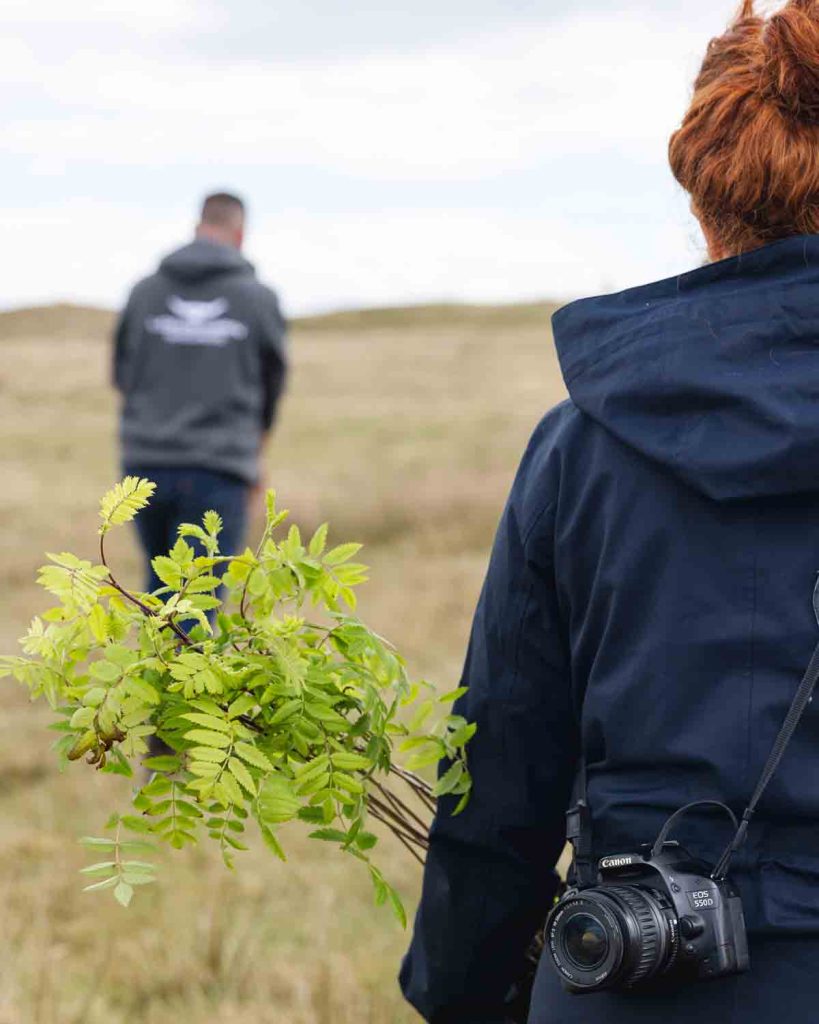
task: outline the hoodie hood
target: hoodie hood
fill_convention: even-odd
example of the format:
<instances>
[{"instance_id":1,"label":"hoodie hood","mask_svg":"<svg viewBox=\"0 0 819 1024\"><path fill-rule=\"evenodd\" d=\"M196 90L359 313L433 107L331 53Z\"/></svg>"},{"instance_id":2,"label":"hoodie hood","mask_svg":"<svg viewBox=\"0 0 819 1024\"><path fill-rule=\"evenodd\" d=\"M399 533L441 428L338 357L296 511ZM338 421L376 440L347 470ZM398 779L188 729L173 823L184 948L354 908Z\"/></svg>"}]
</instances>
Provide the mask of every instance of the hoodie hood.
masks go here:
<instances>
[{"instance_id":1,"label":"hoodie hood","mask_svg":"<svg viewBox=\"0 0 819 1024\"><path fill-rule=\"evenodd\" d=\"M209 278L229 273L254 274L254 267L239 251L230 246L202 239L197 239L165 257L160 264L160 272L175 281L190 284L200 282Z\"/></svg>"},{"instance_id":2,"label":"hoodie hood","mask_svg":"<svg viewBox=\"0 0 819 1024\"><path fill-rule=\"evenodd\" d=\"M558 311L553 318L554 336L566 384L576 406L626 444L678 476L700 492L718 501L819 491L819 236L799 236L657 283L616 294L576 302Z\"/></svg>"}]
</instances>

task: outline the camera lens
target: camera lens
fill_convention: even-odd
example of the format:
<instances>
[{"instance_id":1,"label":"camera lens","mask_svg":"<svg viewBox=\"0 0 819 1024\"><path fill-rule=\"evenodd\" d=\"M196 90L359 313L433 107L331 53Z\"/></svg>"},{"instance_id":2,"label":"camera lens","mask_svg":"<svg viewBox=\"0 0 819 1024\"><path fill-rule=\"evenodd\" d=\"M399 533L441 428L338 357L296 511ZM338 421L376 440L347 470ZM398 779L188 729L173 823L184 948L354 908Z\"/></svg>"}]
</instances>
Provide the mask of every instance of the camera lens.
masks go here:
<instances>
[{"instance_id":1,"label":"camera lens","mask_svg":"<svg viewBox=\"0 0 819 1024\"><path fill-rule=\"evenodd\" d=\"M548 947L555 965L572 991L591 992L614 987L631 987L656 975L671 966L677 951L676 926L660 894L648 888L626 885L590 888L565 898L552 911L547 926Z\"/></svg>"},{"instance_id":2,"label":"camera lens","mask_svg":"<svg viewBox=\"0 0 819 1024\"><path fill-rule=\"evenodd\" d=\"M563 944L568 957L575 965L584 970L592 970L603 964L609 949L609 943L605 927L598 919L587 913L577 913L567 921L563 931Z\"/></svg>"}]
</instances>

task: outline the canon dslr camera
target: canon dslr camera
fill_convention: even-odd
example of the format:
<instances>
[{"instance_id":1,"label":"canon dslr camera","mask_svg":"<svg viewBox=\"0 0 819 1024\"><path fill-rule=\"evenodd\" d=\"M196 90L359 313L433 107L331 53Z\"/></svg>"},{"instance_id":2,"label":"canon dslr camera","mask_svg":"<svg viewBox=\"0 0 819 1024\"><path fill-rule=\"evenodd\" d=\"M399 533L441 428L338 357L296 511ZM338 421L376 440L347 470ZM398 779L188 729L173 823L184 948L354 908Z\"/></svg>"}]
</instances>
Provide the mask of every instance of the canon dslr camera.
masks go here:
<instances>
[{"instance_id":1,"label":"canon dslr camera","mask_svg":"<svg viewBox=\"0 0 819 1024\"><path fill-rule=\"evenodd\" d=\"M597 885L569 889L552 911L546 925L546 943L567 991L579 994L615 989L630 990L662 981L674 983L710 979L747 971L750 963L741 900L729 880L713 881L711 868L693 858L676 842L665 842L658 852L647 846L641 854L626 854L604 857L597 866Z\"/></svg>"},{"instance_id":2,"label":"canon dslr camera","mask_svg":"<svg viewBox=\"0 0 819 1024\"><path fill-rule=\"evenodd\" d=\"M740 896L728 878L732 860L745 841L752 819L819 684L819 648L817 644L748 804L739 821L731 808L719 800L697 800L678 809L666 821L653 844L636 853L607 856L595 863L592 812L588 797L588 771L583 750L575 786L575 800L567 815L567 838L574 850L570 887L551 911L545 929L546 946L567 990L579 994L615 989L638 992L652 985L714 979L747 971L750 967L746 931ZM725 813L731 821L734 835L714 868L692 857L679 843L667 841L673 827L686 814L707 808ZM819 580L814 593L814 608L819 621Z\"/></svg>"}]
</instances>

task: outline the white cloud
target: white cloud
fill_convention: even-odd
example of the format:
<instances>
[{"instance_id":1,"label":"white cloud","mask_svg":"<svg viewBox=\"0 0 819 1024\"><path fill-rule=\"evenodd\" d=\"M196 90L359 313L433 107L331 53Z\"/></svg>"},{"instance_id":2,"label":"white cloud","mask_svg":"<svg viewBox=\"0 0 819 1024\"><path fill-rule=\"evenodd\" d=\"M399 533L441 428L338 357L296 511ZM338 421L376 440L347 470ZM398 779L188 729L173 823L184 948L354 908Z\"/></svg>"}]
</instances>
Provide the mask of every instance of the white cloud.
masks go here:
<instances>
[{"instance_id":1,"label":"white cloud","mask_svg":"<svg viewBox=\"0 0 819 1024\"><path fill-rule=\"evenodd\" d=\"M32 62L7 63L0 76L7 84L35 88L55 105L51 116L11 118L4 128L2 146L8 153L73 161L104 161L109 165L149 165L164 161L214 161L223 156L241 164L322 164L365 176L436 179L480 176L545 160L553 153L598 151L602 142L615 142L648 158L662 158L662 142L684 104L686 44L702 43L663 21L626 21L615 16L575 17L563 23L526 31L510 31L451 49L314 64L210 63L191 60L162 64L139 54L87 52L69 56L43 80Z\"/></svg>"},{"instance_id":2,"label":"white cloud","mask_svg":"<svg viewBox=\"0 0 819 1024\"><path fill-rule=\"evenodd\" d=\"M112 27L123 28L130 32L165 32L191 24L194 19L213 21L214 9L206 2L197 3L193 0L139 0L138 5L129 0L75 0L69 3L64 0L4 0L0 9L0 26L8 29L42 31L45 26L51 33L69 30L81 31L90 27L96 32Z\"/></svg>"},{"instance_id":3,"label":"white cloud","mask_svg":"<svg viewBox=\"0 0 819 1024\"><path fill-rule=\"evenodd\" d=\"M156 255L189 232L189 224L167 219L165 196L153 192L164 168L190 167L192 190L208 177L293 168L322 170L336 188L317 197L291 180L293 212L254 226L253 242L262 264L281 284L292 309L441 297L489 300L596 290L683 268L693 258L687 243L690 223L665 166L665 139L684 109L688 86L709 34L721 26L709 2L690 0L684 20L632 5L478 35L411 52L345 56L342 39L335 60L248 61L223 53L218 58L164 44L192 22L216 25L229 14L227 1L145 0L129 14L127 0L66 6L54 0L32 5L6 0L0 23L21 25L16 37L0 38L0 87L13 101L0 116L0 156L23 169L29 189L65 185L65 202L28 200L0 212L21 249L1 283L0 305L58 296L117 302L126 282L155 263ZM503 200L451 209L442 194L460 183L473 188L524 172L539 175L540 193L507 191ZM373 187L390 183L391 207L377 211L338 184L345 181ZM594 170L595 186L584 198L582 223L568 214L579 209L577 161ZM151 41L107 46L111 33L132 22ZM106 200L71 202L79 185L84 195L105 194ZM135 187L133 167L145 174ZM638 217L642 202L656 204Z\"/></svg>"}]
</instances>

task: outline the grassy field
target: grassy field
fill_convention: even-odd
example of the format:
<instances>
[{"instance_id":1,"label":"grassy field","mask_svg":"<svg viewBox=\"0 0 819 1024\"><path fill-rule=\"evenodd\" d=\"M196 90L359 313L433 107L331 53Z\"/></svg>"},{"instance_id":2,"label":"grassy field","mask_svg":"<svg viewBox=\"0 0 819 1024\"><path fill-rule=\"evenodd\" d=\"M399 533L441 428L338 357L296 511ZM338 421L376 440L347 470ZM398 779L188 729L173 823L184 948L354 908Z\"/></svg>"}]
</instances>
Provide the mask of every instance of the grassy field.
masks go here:
<instances>
[{"instance_id":1,"label":"grassy field","mask_svg":"<svg viewBox=\"0 0 819 1024\"><path fill-rule=\"evenodd\" d=\"M46 715L6 680L0 691L0 1024L320 1024L403 1024L418 1019L402 1004L394 978L407 938L386 911L373 909L368 879L347 859L298 835L290 835L291 863L281 866L261 846L242 856L235 875L223 868L217 852L203 849L164 858L160 885L142 892L129 912L105 896L83 895L77 871L86 859L75 838L99 829L128 786L79 764L61 776L53 765ZM269 479L300 523L309 528L328 518L335 540L363 540L374 581L364 590L361 614L406 653L412 672L448 689L455 684L494 528L525 440L544 411L564 396L544 305L484 310L452 307L352 313L303 321L292 332L293 377L269 458ZM44 550L69 550L93 558L97 498L116 478L115 400L108 386L107 314L62 307L0 315L0 652L12 653L30 617L44 603L32 581ZM419 871L400 847L385 842L380 860L412 910L419 888ZM123 578L140 579L137 554L129 534L111 547Z\"/></svg>"}]
</instances>

